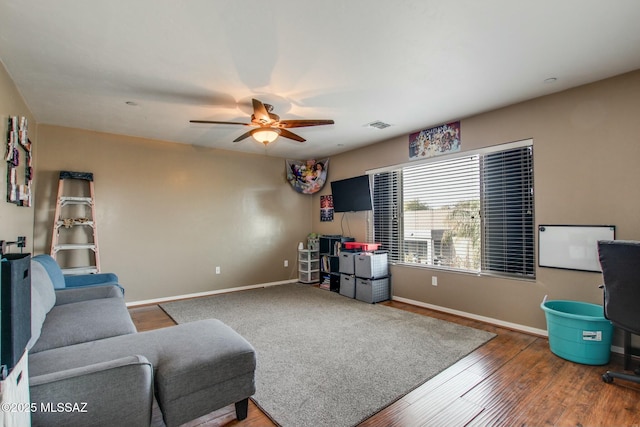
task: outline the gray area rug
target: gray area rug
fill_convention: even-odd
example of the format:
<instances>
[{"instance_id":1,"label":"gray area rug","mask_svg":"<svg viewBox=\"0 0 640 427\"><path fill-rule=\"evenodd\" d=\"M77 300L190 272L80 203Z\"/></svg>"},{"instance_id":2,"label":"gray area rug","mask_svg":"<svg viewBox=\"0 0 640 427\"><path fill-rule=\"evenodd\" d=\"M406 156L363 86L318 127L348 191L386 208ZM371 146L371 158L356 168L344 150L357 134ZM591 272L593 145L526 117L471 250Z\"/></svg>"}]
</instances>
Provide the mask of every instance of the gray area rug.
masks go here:
<instances>
[{"instance_id":1,"label":"gray area rug","mask_svg":"<svg viewBox=\"0 0 640 427\"><path fill-rule=\"evenodd\" d=\"M271 418L282 426L308 427L329 427L352 426L382 409L440 372L492 338L494 334L385 306L368 304L308 285L288 284L252 290L235 292L208 297L167 303L160 305L178 324L208 318L220 319L246 338L257 351L256 392L253 399Z\"/></svg>"}]
</instances>

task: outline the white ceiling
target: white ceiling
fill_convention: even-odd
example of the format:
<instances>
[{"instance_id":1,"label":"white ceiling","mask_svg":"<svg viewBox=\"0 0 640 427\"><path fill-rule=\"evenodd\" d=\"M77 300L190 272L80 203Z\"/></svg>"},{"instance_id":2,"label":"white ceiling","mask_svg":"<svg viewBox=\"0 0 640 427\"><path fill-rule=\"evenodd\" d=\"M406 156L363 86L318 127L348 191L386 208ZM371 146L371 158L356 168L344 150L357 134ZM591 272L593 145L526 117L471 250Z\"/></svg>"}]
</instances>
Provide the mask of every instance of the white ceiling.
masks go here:
<instances>
[{"instance_id":1,"label":"white ceiling","mask_svg":"<svg viewBox=\"0 0 640 427\"><path fill-rule=\"evenodd\" d=\"M325 0L321 1L285 0L0 0L0 57L39 124L50 124L264 154L265 148L250 138L236 144L231 141L248 129L242 126L189 124L189 119L249 122L251 97L271 104L282 119L335 119L335 125L292 129L308 141L302 144L281 137L266 148L267 155L303 159L330 155L561 90L640 68L640 0ZM392 125L382 131L366 125L377 119ZM558 78L555 83L544 83L550 77Z\"/></svg>"}]
</instances>

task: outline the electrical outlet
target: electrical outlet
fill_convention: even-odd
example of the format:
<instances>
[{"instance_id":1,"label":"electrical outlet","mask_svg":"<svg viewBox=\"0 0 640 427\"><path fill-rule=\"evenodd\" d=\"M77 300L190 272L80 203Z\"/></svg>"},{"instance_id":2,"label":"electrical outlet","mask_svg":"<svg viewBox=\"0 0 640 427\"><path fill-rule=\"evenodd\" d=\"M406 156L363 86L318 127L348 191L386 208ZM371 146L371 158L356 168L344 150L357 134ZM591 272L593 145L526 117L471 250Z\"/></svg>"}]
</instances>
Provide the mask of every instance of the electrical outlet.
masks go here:
<instances>
[{"instance_id":1,"label":"electrical outlet","mask_svg":"<svg viewBox=\"0 0 640 427\"><path fill-rule=\"evenodd\" d=\"M432 276L432 286L438 286L437 276Z\"/></svg>"},{"instance_id":2,"label":"electrical outlet","mask_svg":"<svg viewBox=\"0 0 640 427\"><path fill-rule=\"evenodd\" d=\"M216 266L215 268L215 272L216 274L220 274L221 273L220 266Z\"/></svg>"},{"instance_id":3,"label":"electrical outlet","mask_svg":"<svg viewBox=\"0 0 640 427\"><path fill-rule=\"evenodd\" d=\"M284 267L288 267L289 263L288 264L288 260L284 260Z\"/></svg>"}]
</instances>

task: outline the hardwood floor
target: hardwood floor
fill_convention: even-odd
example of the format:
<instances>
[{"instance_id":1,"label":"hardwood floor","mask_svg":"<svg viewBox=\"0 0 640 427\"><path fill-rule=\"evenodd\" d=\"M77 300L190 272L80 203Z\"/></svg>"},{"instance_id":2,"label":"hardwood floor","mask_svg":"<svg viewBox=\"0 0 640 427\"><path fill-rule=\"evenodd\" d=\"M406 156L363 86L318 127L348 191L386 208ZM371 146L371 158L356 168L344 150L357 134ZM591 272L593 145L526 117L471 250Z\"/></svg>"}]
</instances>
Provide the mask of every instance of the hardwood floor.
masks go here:
<instances>
[{"instance_id":1,"label":"hardwood floor","mask_svg":"<svg viewBox=\"0 0 640 427\"><path fill-rule=\"evenodd\" d=\"M549 350L547 339L518 332L476 321L399 302L389 301L380 304L496 333L497 337L394 403L360 424L361 427L468 426L640 426L640 385L618 380L611 384L603 383L600 375L607 370L622 370L622 358L615 354L608 366L590 366L573 363L553 355ZM239 426L246 427L276 426L251 400L248 418L240 422L236 420L233 405L214 412L189 423L189 427ZM130 308L130 314L139 331L162 328L176 324L158 305Z\"/></svg>"}]
</instances>

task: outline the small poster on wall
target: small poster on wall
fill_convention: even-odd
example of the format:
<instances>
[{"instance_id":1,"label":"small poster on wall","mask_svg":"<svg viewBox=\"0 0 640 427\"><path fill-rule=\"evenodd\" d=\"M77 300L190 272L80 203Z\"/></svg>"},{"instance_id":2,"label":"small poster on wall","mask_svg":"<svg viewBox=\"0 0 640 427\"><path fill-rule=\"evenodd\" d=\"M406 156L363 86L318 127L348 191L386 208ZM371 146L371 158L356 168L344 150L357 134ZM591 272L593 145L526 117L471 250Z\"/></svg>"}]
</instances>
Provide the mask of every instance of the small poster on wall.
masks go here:
<instances>
[{"instance_id":1,"label":"small poster on wall","mask_svg":"<svg viewBox=\"0 0 640 427\"><path fill-rule=\"evenodd\" d=\"M320 203L321 207L320 212L320 218L321 222L329 222L333 221L334 217L333 199L332 195L324 195L320 197Z\"/></svg>"},{"instance_id":2,"label":"small poster on wall","mask_svg":"<svg viewBox=\"0 0 640 427\"><path fill-rule=\"evenodd\" d=\"M417 132L409 135L409 159L413 160L441 155L459 151L461 146L460 129L460 122L457 121Z\"/></svg>"}]
</instances>

